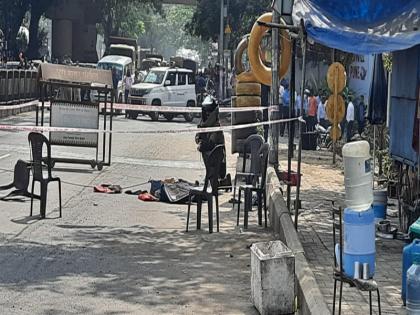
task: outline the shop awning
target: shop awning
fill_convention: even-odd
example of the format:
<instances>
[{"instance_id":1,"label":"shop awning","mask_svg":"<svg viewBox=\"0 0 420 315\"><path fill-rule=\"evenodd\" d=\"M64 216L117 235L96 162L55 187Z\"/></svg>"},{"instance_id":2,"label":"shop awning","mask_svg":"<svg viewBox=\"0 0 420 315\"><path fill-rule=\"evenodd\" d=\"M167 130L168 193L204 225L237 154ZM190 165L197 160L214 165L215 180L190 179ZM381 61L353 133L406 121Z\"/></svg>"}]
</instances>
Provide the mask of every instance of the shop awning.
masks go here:
<instances>
[{"instance_id":1,"label":"shop awning","mask_svg":"<svg viewBox=\"0 0 420 315\"><path fill-rule=\"evenodd\" d=\"M296 26L303 17L309 38L326 46L357 54L374 54L406 49L420 43L420 0L353 0L349 1L329 0L294 0L293 18Z\"/></svg>"}]
</instances>

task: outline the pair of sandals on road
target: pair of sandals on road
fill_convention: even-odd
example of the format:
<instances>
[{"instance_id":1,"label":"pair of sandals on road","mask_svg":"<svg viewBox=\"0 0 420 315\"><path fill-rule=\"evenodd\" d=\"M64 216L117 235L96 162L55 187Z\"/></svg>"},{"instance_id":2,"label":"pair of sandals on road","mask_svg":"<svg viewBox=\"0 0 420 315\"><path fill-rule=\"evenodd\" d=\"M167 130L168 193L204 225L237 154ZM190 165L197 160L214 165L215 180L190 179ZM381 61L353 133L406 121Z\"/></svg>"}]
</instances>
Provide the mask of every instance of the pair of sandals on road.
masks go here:
<instances>
[{"instance_id":1,"label":"pair of sandals on road","mask_svg":"<svg viewBox=\"0 0 420 315\"><path fill-rule=\"evenodd\" d=\"M94 186L94 192L98 193L113 194L121 194L122 192L122 187L119 185L103 184L98 185ZM124 192L127 194L132 195L137 195L139 200L146 201L158 201L158 198L157 198L146 191L144 190L133 191L129 190Z\"/></svg>"},{"instance_id":2,"label":"pair of sandals on road","mask_svg":"<svg viewBox=\"0 0 420 315\"><path fill-rule=\"evenodd\" d=\"M118 194L122 193L122 187L119 185L105 184L102 184L94 186L94 192L99 193L114 194Z\"/></svg>"}]
</instances>

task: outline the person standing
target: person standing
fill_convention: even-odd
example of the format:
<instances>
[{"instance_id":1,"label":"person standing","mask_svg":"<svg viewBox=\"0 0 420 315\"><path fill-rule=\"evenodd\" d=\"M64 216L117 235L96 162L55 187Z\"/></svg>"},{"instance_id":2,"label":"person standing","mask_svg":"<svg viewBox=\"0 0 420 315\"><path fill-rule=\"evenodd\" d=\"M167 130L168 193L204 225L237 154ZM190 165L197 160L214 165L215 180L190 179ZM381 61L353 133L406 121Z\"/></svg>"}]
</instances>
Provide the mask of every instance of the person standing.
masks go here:
<instances>
[{"instance_id":1,"label":"person standing","mask_svg":"<svg viewBox=\"0 0 420 315\"><path fill-rule=\"evenodd\" d=\"M318 122L322 127L327 128L326 125L326 118L325 101L324 99L320 99L320 101L318 105L317 116Z\"/></svg>"},{"instance_id":2,"label":"person standing","mask_svg":"<svg viewBox=\"0 0 420 315\"><path fill-rule=\"evenodd\" d=\"M301 115L301 105L302 101L301 96L299 93L295 93L295 113L296 117L302 116Z\"/></svg>"},{"instance_id":3,"label":"person standing","mask_svg":"<svg viewBox=\"0 0 420 315\"><path fill-rule=\"evenodd\" d=\"M283 79L280 84L279 89L279 98L281 99L283 95L285 88L285 83L284 79Z\"/></svg>"},{"instance_id":4,"label":"person standing","mask_svg":"<svg viewBox=\"0 0 420 315\"><path fill-rule=\"evenodd\" d=\"M357 116L358 132L361 137L365 127L365 122L366 106L364 102L364 97L362 94L360 97L360 101L358 105Z\"/></svg>"},{"instance_id":5,"label":"person standing","mask_svg":"<svg viewBox=\"0 0 420 315\"><path fill-rule=\"evenodd\" d=\"M196 78L195 83L195 87L197 99L197 103L200 107L205 97L206 87L207 83L203 74L200 70Z\"/></svg>"},{"instance_id":6,"label":"person standing","mask_svg":"<svg viewBox=\"0 0 420 315\"><path fill-rule=\"evenodd\" d=\"M307 89L305 89L304 92L303 107L303 111L302 116L304 116L306 118L308 114L309 104L309 99L310 91Z\"/></svg>"},{"instance_id":7,"label":"person standing","mask_svg":"<svg viewBox=\"0 0 420 315\"><path fill-rule=\"evenodd\" d=\"M318 108L318 102L316 97L312 92L312 96L309 99L308 118L308 122L307 131L313 131L317 120L316 119Z\"/></svg>"},{"instance_id":8,"label":"person standing","mask_svg":"<svg viewBox=\"0 0 420 315\"><path fill-rule=\"evenodd\" d=\"M111 69L112 75L113 91L114 97L113 95L114 101L113 99L114 103L116 102L118 95L117 97L118 91L118 87L119 79L118 81L117 71L115 67L112 67L112 71Z\"/></svg>"},{"instance_id":9,"label":"person standing","mask_svg":"<svg viewBox=\"0 0 420 315\"><path fill-rule=\"evenodd\" d=\"M353 135L353 125L355 116L354 113L354 106L352 102L352 97L349 97L349 102L347 107L346 118L346 130L347 142L350 142Z\"/></svg>"},{"instance_id":10,"label":"person standing","mask_svg":"<svg viewBox=\"0 0 420 315\"><path fill-rule=\"evenodd\" d=\"M280 118L284 119L288 119L289 117L290 96L290 92L288 83L284 83L284 90L281 97L282 105L282 112L281 110L282 117ZM286 127L286 123L281 123L280 126L280 136L282 137L284 136L284 132Z\"/></svg>"},{"instance_id":11,"label":"person standing","mask_svg":"<svg viewBox=\"0 0 420 315\"><path fill-rule=\"evenodd\" d=\"M129 93L134 81L132 76L130 70L127 70L127 72L124 78L124 86L125 84L124 94L125 98L124 99L125 103L128 104L128 101Z\"/></svg>"}]
</instances>

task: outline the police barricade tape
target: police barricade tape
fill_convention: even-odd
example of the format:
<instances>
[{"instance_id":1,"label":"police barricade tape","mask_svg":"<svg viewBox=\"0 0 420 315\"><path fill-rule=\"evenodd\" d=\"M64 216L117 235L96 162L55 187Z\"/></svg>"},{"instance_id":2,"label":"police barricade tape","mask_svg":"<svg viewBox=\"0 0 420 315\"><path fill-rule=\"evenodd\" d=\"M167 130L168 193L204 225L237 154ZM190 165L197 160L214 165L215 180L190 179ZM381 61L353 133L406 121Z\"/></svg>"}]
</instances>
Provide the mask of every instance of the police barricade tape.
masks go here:
<instances>
[{"instance_id":1,"label":"police barricade tape","mask_svg":"<svg viewBox=\"0 0 420 315\"><path fill-rule=\"evenodd\" d=\"M162 134L199 133L207 133L223 131L235 130L253 127L296 121L305 122L301 115L300 117L294 118L283 119L261 122L247 124L215 127L195 128L176 129L158 130L105 130L93 129L79 128L57 127L33 126L10 125L6 124L0 124L0 130L9 131L45 132L55 132L78 133L123 134Z\"/></svg>"},{"instance_id":2,"label":"police barricade tape","mask_svg":"<svg viewBox=\"0 0 420 315\"><path fill-rule=\"evenodd\" d=\"M189 107L167 106L138 105L133 104L129 104L115 103L113 106L113 110L131 110L141 112L146 112L169 113L201 113L202 109L201 107ZM253 107L219 107L219 112L222 113L243 112L256 111L263 111L268 110L272 112L279 110L276 106L267 107L259 106L255 106ZM105 109L105 103L100 103L100 109ZM111 103L107 103L107 110L110 111L111 107ZM44 107L50 107L50 103L44 103ZM42 108L42 103L38 105Z\"/></svg>"},{"instance_id":3,"label":"police barricade tape","mask_svg":"<svg viewBox=\"0 0 420 315\"><path fill-rule=\"evenodd\" d=\"M201 113L202 109L201 107L183 107L161 106L141 105L125 104L117 103L113 105L113 110L132 110L142 112L174 113ZM219 112L222 113L248 112L251 111L267 111L274 112L278 111L278 107L276 106L265 107L261 106L256 106L254 107L219 107ZM33 101L27 103L2 107L0 105L0 111L4 110L17 109L29 106L37 105L37 101ZM38 107L43 107L48 108L51 106L50 102L45 102L43 106L42 103L38 103ZM100 102L100 109L105 108L105 104ZM110 102L107 107L110 111ZM65 103L65 100L61 101Z\"/></svg>"},{"instance_id":4,"label":"police barricade tape","mask_svg":"<svg viewBox=\"0 0 420 315\"><path fill-rule=\"evenodd\" d=\"M127 104L115 103L113 105L113 109L117 109L132 110L142 112L172 113L180 113L184 114L193 113L201 113L201 107L186 107L164 106L140 105ZM244 112L259 111L261 112L267 110L271 112L278 112L278 106L263 107L265 106L254 106L252 107L219 107L219 113L235 113ZM47 107L47 108L51 106L50 102L45 102L44 105L37 101L32 101L27 103L15 105L0 106L0 111L5 110L24 108L24 107L37 105L38 102L38 107ZM99 105L100 109L105 108L105 103L100 103ZM107 109L110 110L111 108L111 103L107 103ZM61 101L65 103L65 100Z\"/></svg>"},{"instance_id":5,"label":"police barricade tape","mask_svg":"<svg viewBox=\"0 0 420 315\"><path fill-rule=\"evenodd\" d=\"M202 109L201 107L189 107L167 106L160 106L144 105L122 104L118 103L113 105L113 109L128 110L143 112L181 113L201 113ZM274 106L268 107L258 106L252 107L219 107L219 112L222 113L238 112L261 111L269 110L272 111L276 111L279 109ZM101 109L105 107L103 102L100 105ZM110 109L110 104L107 104L107 109Z\"/></svg>"}]
</instances>

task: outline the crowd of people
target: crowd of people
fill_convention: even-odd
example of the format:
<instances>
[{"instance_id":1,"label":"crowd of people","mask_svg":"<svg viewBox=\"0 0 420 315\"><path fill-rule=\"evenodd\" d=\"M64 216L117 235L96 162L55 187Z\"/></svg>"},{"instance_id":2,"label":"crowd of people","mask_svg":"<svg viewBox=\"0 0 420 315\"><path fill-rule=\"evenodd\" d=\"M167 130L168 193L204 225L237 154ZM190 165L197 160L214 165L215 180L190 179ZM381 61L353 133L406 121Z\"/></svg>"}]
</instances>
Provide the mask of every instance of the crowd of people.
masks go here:
<instances>
[{"instance_id":1,"label":"crowd of people","mask_svg":"<svg viewBox=\"0 0 420 315\"><path fill-rule=\"evenodd\" d=\"M304 91L303 105L301 95L295 92L295 100L294 113L296 117L302 116L306 122L306 131L309 132L314 131L317 124L327 129L331 124L327 116L326 111L328 100L328 96L322 93L322 91L306 89ZM339 125L347 142L350 142L355 133L357 125L357 131L359 135L363 134L366 124L366 106L363 94L356 99L350 94L345 101L345 116ZM291 99L288 80L282 80L279 91L281 107L281 113L283 118L288 118ZM284 136L285 124L283 124L280 131L280 135Z\"/></svg>"}]
</instances>

